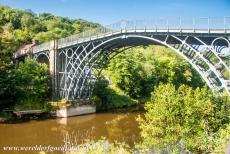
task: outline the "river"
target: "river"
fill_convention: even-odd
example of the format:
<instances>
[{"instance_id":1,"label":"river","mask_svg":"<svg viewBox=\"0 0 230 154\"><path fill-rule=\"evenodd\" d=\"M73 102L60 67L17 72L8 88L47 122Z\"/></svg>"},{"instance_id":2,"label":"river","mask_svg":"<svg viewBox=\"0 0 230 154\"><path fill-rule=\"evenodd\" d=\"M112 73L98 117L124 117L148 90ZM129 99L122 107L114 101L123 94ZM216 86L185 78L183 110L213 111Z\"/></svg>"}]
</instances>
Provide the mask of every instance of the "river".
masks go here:
<instances>
[{"instance_id":1,"label":"river","mask_svg":"<svg viewBox=\"0 0 230 154\"><path fill-rule=\"evenodd\" d=\"M96 140L104 137L110 141L124 142L132 147L134 144L134 142L139 142L140 138L138 125L136 119L137 116L143 114L138 112L129 112L127 113L100 113L67 118L39 120L32 120L24 122L9 124L0 124L0 143L1 149L0 153L3 152L1 147L8 146L56 146L60 146L64 144L64 139L67 133L68 134L76 137L76 143L79 144L84 143L85 139ZM17 153L19 152L13 151L4 151L4 153ZM22 151L18 153L39 153L37 152L28 152Z\"/></svg>"}]
</instances>

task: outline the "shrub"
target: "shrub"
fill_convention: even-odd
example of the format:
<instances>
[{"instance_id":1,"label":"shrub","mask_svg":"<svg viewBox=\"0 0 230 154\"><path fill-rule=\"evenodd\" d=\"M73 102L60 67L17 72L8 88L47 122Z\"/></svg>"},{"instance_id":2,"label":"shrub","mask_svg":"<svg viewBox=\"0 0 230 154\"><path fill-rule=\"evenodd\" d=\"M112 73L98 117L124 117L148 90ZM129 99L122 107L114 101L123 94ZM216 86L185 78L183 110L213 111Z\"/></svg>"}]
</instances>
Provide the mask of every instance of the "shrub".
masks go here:
<instances>
[{"instance_id":1,"label":"shrub","mask_svg":"<svg viewBox=\"0 0 230 154\"><path fill-rule=\"evenodd\" d=\"M93 97L91 99L96 105L97 106L97 110L106 110L114 108L117 108L128 107L136 104L137 102L126 95L119 89L115 87L109 86L107 81L101 78L99 78L95 85L93 93Z\"/></svg>"},{"instance_id":2,"label":"shrub","mask_svg":"<svg viewBox=\"0 0 230 154\"><path fill-rule=\"evenodd\" d=\"M175 150L179 144L184 145L186 149L192 152L197 153L210 153L214 151L216 147L215 141L220 137L220 130L224 131L230 122L230 101L229 97L224 95L218 96L213 94L206 88L198 88L194 90L192 88L185 85L181 85L177 90L173 84L165 84L167 85L160 84L151 95L151 101L145 105L146 112L144 118L139 117L138 119L140 126L141 131L141 135L143 138L143 145L153 148L159 149L168 147ZM224 141L226 145L226 138Z\"/></svg>"},{"instance_id":3,"label":"shrub","mask_svg":"<svg viewBox=\"0 0 230 154\"><path fill-rule=\"evenodd\" d=\"M24 63L19 63L19 64L15 71L16 86L18 87L18 94L20 99L17 101L17 105L15 105L19 108L29 108L27 109L39 108L43 107L45 102L48 98L49 92L49 80L48 69L46 64L40 64L37 62L31 59L26 59Z\"/></svg>"}]
</instances>

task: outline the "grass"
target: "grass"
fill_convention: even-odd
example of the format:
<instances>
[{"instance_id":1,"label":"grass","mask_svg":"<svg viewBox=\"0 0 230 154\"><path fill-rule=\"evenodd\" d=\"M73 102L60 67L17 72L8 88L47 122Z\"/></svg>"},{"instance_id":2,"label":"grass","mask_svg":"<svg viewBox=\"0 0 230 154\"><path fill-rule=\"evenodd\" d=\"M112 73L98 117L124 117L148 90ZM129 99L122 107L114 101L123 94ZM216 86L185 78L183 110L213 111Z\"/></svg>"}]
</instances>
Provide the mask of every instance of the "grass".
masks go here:
<instances>
[{"instance_id":1,"label":"grass","mask_svg":"<svg viewBox=\"0 0 230 154\"><path fill-rule=\"evenodd\" d=\"M17 111L24 110L40 110L47 111L47 112L52 110L52 108L50 104L44 101L45 102L40 102L33 98L30 98L22 100L14 106L14 110L19 110Z\"/></svg>"}]
</instances>

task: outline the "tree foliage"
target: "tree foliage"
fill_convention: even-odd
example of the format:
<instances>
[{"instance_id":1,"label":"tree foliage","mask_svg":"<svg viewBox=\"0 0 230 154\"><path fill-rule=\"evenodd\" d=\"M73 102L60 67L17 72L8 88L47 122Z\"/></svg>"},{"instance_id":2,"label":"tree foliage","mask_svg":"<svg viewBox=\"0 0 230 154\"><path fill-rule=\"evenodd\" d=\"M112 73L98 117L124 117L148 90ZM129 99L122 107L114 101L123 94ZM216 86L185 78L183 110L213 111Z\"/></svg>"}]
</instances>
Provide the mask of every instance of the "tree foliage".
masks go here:
<instances>
[{"instance_id":1,"label":"tree foliage","mask_svg":"<svg viewBox=\"0 0 230 154\"><path fill-rule=\"evenodd\" d=\"M36 98L40 100L44 100L44 98L47 98L48 94L48 86L49 80L48 69L46 64L40 64L37 62L31 59L26 59L24 63L20 63L16 69L15 72L15 76L18 82L17 85L20 89L20 93L24 96L24 98L32 97Z\"/></svg>"},{"instance_id":2,"label":"tree foliage","mask_svg":"<svg viewBox=\"0 0 230 154\"><path fill-rule=\"evenodd\" d=\"M21 105L26 102L29 103L27 104L32 103L36 106L36 103L45 103L49 93L49 78L47 65L43 64L39 64L38 62L32 60L32 59L28 59L23 63L21 63L10 71L5 74L5 77L0 78L1 83L0 86L1 89L0 94L0 109L6 108L8 107L12 107L16 105Z\"/></svg>"},{"instance_id":3,"label":"tree foliage","mask_svg":"<svg viewBox=\"0 0 230 154\"><path fill-rule=\"evenodd\" d=\"M192 152L197 153L213 153L220 144L217 143L223 143L223 141L225 146L229 138L224 137L224 139L222 134L222 139L219 138L224 131L226 135L225 129L228 128L229 133L230 117L230 100L229 96L225 95L221 96L217 96L213 94L206 88L196 88L194 91L192 88L185 85L181 85L178 89L172 84L165 84L167 85L160 84L151 95L151 101L145 105L146 112L144 118L139 118L139 122L141 131L141 135L143 138L143 144L151 148L157 148L157 149L169 147L174 150L180 144L185 145L186 149ZM225 149L222 144L221 146L223 151ZM216 141L219 139L221 141Z\"/></svg>"},{"instance_id":4,"label":"tree foliage","mask_svg":"<svg viewBox=\"0 0 230 154\"><path fill-rule=\"evenodd\" d=\"M203 82L197 73L192 67L189 63L184 60L171 50L167 48L159 46L149 46L147 47L137 47L129 49L119 54L114 58L110 62L105 70L105 74L107 74L114 83L128 95L134 98L138 98L149 97L150 93L160 82L165 83L171 83L177 86L177 87L181 84L185 84L194 87L198 87L203 86Z\"/></svg>"},{"instance_id":5,"label":"tree foliage","mask_svg":"<svg viewBox=\"0 0 230 154\"><path fill-rule=\"evenodd\" d=\"M42 13L37 16L37 15L30 10L23 10L13 9L9 7L0 5L0 26L4 26L8 24L12 25L12 32L13 36L16 32L17 34L15 38L15 39L21 41L21 44L32 42L32 40L38 40L39 42L43 42L48 40L61 38L74 34L88 30L94 28L98 27L101 25L95 23L89 22L85 20L81 19L70 19L65 17L55 16L49 13Z\"/></svg>"},{"instance_id":6,"label":"tree foliage","mask_svg":"<svg viewBox=\"0 0 230 154\"><path fill-rule=\"evenodd\" d=\"M117 108L128 107L137 104L137 102L128 96L122 91L120 89L110 85L109 87L108 81L100 77L94 86L93 96L91 99L96 105L97 106L97 110L107 110Z\"/></svg>"}]
</instances>

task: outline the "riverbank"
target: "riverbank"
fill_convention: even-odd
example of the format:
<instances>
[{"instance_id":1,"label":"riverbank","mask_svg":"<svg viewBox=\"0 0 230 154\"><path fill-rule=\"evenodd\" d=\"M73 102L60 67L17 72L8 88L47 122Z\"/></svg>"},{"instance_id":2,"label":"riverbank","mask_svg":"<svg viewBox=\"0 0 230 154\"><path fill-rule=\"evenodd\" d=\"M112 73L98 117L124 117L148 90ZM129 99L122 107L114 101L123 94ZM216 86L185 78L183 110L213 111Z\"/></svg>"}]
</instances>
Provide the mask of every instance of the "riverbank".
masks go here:
<instances>
[{"instance_id":1,"label":"riverbank","mask_svg":"<svg viewBox=\"0 0 230 154\"><path fill-rule=\"evenodd\" d=\"M31 114L31 110L24 110L23 112L29 111L28 112L28 114L24 114L23 116L18 116L11 111L12 112L6 111L1 111L0 114L0 123L18 123L27 121L32 120L43 120L52 119L61 118L61 116L57 116L56 110L48 111L43 111L41 110L40 114L32 114L33 112ZM95 109L95 113L94 112L84 113L79 115L75 115L76 116L81 116L86 114L90 114L105 113L119 113L136 112L144 112L144 104L142 103L143 104L139 104L127 107L112 109L105 111L96 111ZM62 103L62 107L64 108L64 106ZM75 116L73 115L71 115L71 116ZM15 111L18 112L20 111Z\"/></svg>"}]
</instances>

